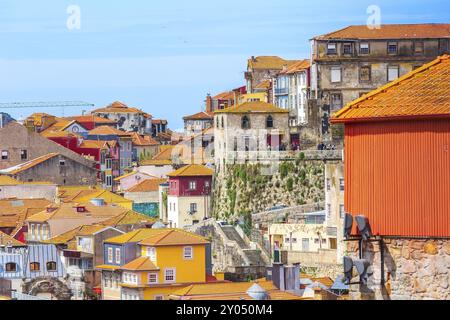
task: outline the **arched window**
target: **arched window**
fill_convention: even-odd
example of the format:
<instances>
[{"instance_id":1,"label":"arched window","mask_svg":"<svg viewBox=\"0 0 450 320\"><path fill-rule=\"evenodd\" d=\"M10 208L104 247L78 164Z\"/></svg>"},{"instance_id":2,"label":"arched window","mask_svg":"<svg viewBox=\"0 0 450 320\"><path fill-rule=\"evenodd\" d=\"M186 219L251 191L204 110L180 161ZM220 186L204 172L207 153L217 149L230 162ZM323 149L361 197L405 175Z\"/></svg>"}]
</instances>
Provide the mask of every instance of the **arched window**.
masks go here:
<instances>
[{"instance_id":1,"label":"arched window","mask_svg":"<svg viewBox=\"0 0 450 320\"><path fill-rule=\"evenodd\" d=\"M269 128L273 128L273 118L270 114L266 119L266 127Z\"/></svg>"},{"instance_id":2,"label":"arched window","mask_svg":"<svg viewBox=\"0 0 450 320\"><path fill-rule=\"evenodd\" d=\"M33 271L39 271L40 269L40 263L38 262L31 262L30 265L30 270Z\"/></svg>"},{"instance_id":3,"label":"arched window","mask_svg":"<svg viewBox=\"0 0 450 320\"><path fill-rule=\"evenodd\" d=\"M56 271L57 267L57 266L56 262L52 261L50 261L46 263L47 272L48 271Z\"/></svg>"},{"instance_id":4,"label":"arched window","mask_svg":"<svg viewBox=\"0 0 450 320\"><path fill-rule=\"evenodd\" d=\"M6 263L5 267L5 271L8 272L16 272L17 270L17 264L13 262L8 262L10 263Z\"/></svg>"},{"instance_id":5,"label":"arched window","mask_svg":"<svg viewBox=\"0 0 450 320\"><path fill-rule=\"evenodd\" d=\"M241 121L241 125L242 129L249 129L250 127L250 121L248 117L249 116L243 116Z\"/></svg>"}]
</instances>

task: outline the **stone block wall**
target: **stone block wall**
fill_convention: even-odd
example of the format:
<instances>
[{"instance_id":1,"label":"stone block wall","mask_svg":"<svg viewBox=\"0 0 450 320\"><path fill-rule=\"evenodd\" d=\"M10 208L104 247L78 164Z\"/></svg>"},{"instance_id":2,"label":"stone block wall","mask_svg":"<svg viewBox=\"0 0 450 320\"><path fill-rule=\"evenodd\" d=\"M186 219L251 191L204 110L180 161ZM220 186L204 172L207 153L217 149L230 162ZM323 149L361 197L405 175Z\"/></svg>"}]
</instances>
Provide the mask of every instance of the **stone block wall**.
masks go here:
<instances>
[{"instance_id":1,"label":"stone block wall","mask_svg":"<svg viewBox=\"0 0 450 320\"><path fill-rule=\"evenodd\" d=\"M369 270L369 277L367 285L354 284L350 286L350 298L355 299L382 299L405 300L413 299L417 300L428 299L441 300L450 299L450 239L383 239L384 257L384 285L382 279L380 246L378 242L366 242L363 247L363 257L371 262ZM358 241L349 241L347 245L347 256L358 257ZM358 281L360 277L355 277L352 282Z\"/></svg>"}]
</instances>

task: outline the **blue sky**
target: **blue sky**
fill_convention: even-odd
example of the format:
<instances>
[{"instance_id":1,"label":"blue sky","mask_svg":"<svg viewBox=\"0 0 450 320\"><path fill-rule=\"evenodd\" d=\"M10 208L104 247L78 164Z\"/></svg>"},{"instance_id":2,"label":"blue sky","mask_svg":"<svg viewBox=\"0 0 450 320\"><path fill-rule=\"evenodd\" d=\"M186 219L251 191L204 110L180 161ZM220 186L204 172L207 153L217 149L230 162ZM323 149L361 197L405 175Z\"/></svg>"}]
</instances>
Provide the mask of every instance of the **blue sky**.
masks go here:
<instances>
[{"instance_id":1,"label":"blue sky","mask_svg":"<svg viewBox=\"0 0 450 320\"><path fill-rule=\"evenodd\" d=\"M0 102L26 101L84 100L100 107L116 100L141 108L156 117L168 119L171 129L182 128L182 116L201 111L207 92L218 93L244 84L243 73L246 67L246 59L253 55L277 55L287 58L307 58L309 53L309 38L353 24L365 24L367 17L366 9L371 3L381 7L382 23L450 22L450 5L448 0L408 1L359 1L247 0L172 0L160 1L138 0L89 0L28 0L0 0ZM81 30L69 31L66 25L68 15L66 11L69 5L78 5L81 10ZM62 116L63 109L29 110L25 109L15 110L3 110L18 118L40 110ZM64 109L64 115L79 114L82 108Z\"/></svg>"}]
</instances>

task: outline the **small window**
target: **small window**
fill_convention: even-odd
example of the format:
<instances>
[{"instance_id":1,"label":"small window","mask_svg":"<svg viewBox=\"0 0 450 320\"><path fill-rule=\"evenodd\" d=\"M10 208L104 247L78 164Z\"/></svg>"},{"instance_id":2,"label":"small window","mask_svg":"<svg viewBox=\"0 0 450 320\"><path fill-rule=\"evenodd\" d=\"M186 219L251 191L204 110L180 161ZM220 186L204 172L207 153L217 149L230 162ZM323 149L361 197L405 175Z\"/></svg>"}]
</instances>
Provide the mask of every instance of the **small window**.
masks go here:
<instances>
[{"instance_id":1,"label":"small window","mask_svg":"<svg viewBox=\"0 0 450 320\"><path fill-rule=\"evenodd\" d=\"M190 181L189 184L189 190L196 190L196 181Z\"/></svg>"},{"instance_id":2,"label":"small window","mask_svg":"<svg viewBox=\"0 0 450 320\"><path fill-rule=\"evenodd\" d=\"M331 217L331 204L327 204L326 211L327 220L328 219L332 218Z\"/></svg>"},{"instance_id":3,"label":"small window","mask_svg":"<svg viewBox=\"0 0 450 320\"><path fill-rule=\"evenodd\" d=\"M17 264L13 262L9 262L11 263L6 263L5 267L5 271L8 272L17 272Z\"/></svg>"},{"instance_id":4,"label":"small window","mask_svg":"<svg viewBox=\"0 0 450 320\"><path fill-rule=\"evenodd\" d=\"M269 115L266 120L266 127L269 128L273 128L274 124L273 126L273 117L270 115Z\"/></svg>"},{"instance_id":5,"label":"small window","mask_svg":"<svg viewBox=\"0 0 450 320\"><path fill-rule=\"evenodd\" d=\"M343 105L342 96L340 93L335 93L331 94L331 110L333 111L341 109Z\"/></svg>"},{"instance_id":6,"label":"small window","mask_svg":"<svg viewBox=\"0 0 450 320\"><path fill-rule=\"evenodd\" d=\"M416 41L414 44L414 50L415 54L422 54L424 50L424 42L422 41Z\"/></svg>"},{"instance_id":7,"label":"small window","mask_svg":"<svg viewBox=\"0 0 450 320\"><path fill-rule=\"evenodd\" d=\"M21 150L20 156L21 154L21 160L27 160L28 156L27 155L27 150Z\"/></svg>"},{"instance_id":8,"label":"small window","mask_svg":"<svg viewBox=\"0 0 450 320\"><path fill-rule=\"evenodd\" d=\"M331 183L329 178L327 178L326 181L326 185L327 191L330 191L331 189Z\"/></svg>"},{"instance_id":9,"label":"small window","mask_svg":"<svg viewBox=\"0 0 450 320\"><path fill-rule=\"evenodd\" d=\"M327 46L327 54L330 55L335 55L337 52L336 47L336 43L328 43Z\"/></svg>"},{"instance_id":10,"label":"small window","mask_svg":"<svg viewBox=\"0 0 450 320\"><path fill-rule=\"evenodd\" d=\"M397 66L388 66L388 81L392 81L396 80L399 76L399 67Z\"/></svg>"},{"instance_id":11,"label":"small window","mask_svg":"<svg viewBox=\"0 0 450 320\"><path fill-rule=\"evenodd\" d=\"M360 71L360 81L365 82L367 82L371 80L371 67L369 66L361 66Z\"/></svg>"},{"instance_id":12,"label":"small window","mask_svg":"<svg viewBox=\"0 0 450 320\"><path fill-rule=\"evenodd\" d=\"M343 54L346 55L351 55L353 52L352 44L350 43L347 43L343 44Z\"/></svg>"},{"instance_id":13,"label":"small window","mask_svg":"<svg viewBox=\"0 0 450 320\"><path fill-rule=\"evenodd\" d=\"M370 50L369 43L363 42L365 43L360 43L360 54L369 54L370 52Z\"/></svg>"},{"instance_id":14,"label":"small window","mask_svg":"<svg viewBox=\"0 0 450 320\"><path fill-rule=\"evenodd\" d=\"M46 263L47 272L48 271L56 271L57 267L57 266L56 262L52 261L50 261Z\"/></svg>"},{"instance_id":15,"label":"small window","mask_svg":"<svg viewBox=\"0 0 450 320\"><path fill-rule=\"evenodd\" d=\"M108 253L108 261L109 263L113 263L113 248L109 247L107 251Z\"/></svg>"},{"instance_id":16,"label":"small window","mask_svg":"<svg viewBox=\"0 0 450 320\"><path fill-rule=\"evenodd\" d=\"M291 238L291 243L293 243L293 244L297 243L297 238Z\"/></svg>"},{"instance_id":17,"label":"small window","mask_svg":"<svg viewBox=\"0 0 450 320\"><path fill-rule=\"evenodd\" d=\"M148 276L148 283L151 284L157 284L158 282L158 274L156 273L149 273Z\"/></svg>"},{"instance_id":18,"label":"small window","mask_svg":"<svg viewBox=\"0 0 450 320\"><path fill-rule=\"evenodd\" d=\"M333 67L331 67L331 81L332 83L336 83L341 82L341 67L337 66Z\"/></svg>"},{"instance_id":19,"label":"small window","mask_svg":"<svg viewBox=\"0 0 450 320\"><path fill-rule=\"evenodd\" d=\"M340 191L344 191L344 180L345 179L341 178L339 180Z\"/></svg>"},{"instance_id":20,"label":"small window","mask_svg":"<svg viewBox=\"0 0 450 320\"><path fill-rule=\"evenodd\" d=\"M243 116L241 120L241 125L242 129L250 129L250 121L248 117L249 116Z\"/></svg>"},{"instance_id":21,"label":"small window","mask_svg":"<svg viewBox=\"0 0 450 320\"><path fill-rule=\"evenodd\" d=\"M341 219L343 219L345 217L345 213L344 204L340 204L339 207L339 214Z\"/></svg>"},{"instance_id":22,"label":"small window","mask_svg":"<svg viewBox=\"0 0 450 320\"><path fill-rule=\"evenodd\" d=\"M156 261L156 248L154 247L147 247L146 252L148 258L152 261Z\"/></svg>"},{"instance_id":23,"label":"small window","mask_svg":"<svg viewBox=\"0 0 450 320\"><path fill-rule=\"evenodd\" d=\"M224 127L224 118L222 115L221 120L221 126L223 130Z\"/></svg>"},{"instance_id":24,"label":"small window","mask_svg":"<svg viewBox=\"0 0 450 320\"><path fill-rule=\"evenodd\" d=\"M192 259L193 257L193 247L191 246L187 246L183 248L183 258L186 259Z\"/></svg>"},{"instance_id":25,"label":"small window","mask_svg":"<svg viewBox=\"0 0 450 320\"><path fill-rule=\"evenodd\" d=\"M390 54L397 54L398 47L397 42L389 42L388 45L387 50L389 55Z\"/></svg>"},{"instance_id":26,"label":"small window","mask_svg":"<svg viewBox=\"0 0 450 320\"><path fill-rule=\"evenodd\" d=\"M193 214L197 212L197 203L190 203L190 213Z\"/></svg>"},{"instance_id":27,"label":"small window","mask_svg":"<svg viewBox=\"0 0 450 320\"><path fill-rule=\"evenodd\" d=\"M65 160L59 160L59 165L61 166L65 166L66 163Z\"/></svg>"},{"instance_id":28,"label":"small window","mask_svg":"<svg viewBox=\"0 0 450 320\"><path fill-rule=\"evenodd\" d=\"M175 268L168 268L170 269L165 269L164 274L164 278L166 283L173 282L175 282L176 281Z\"/></svg>"},{"instance_id":29,"label":"small window","mask_svg":"<svg viewBox=\"0 0 450 320\"><path fill-rule=\"evenodd\" d=\"M116 248L115 251L115 260L116 264L120 264L121 260L121 255L120 248Z\"/></svg>"},{"instance_id":30,"label":"small window","mask_svg":"<svg viewBox=\"0 0 450 320\"><path fill-rule=\"evenodd\" d=\"M38 262L34 262L30 263L30 269L33 273L34 272L40 271L40 263Z\"/></svg>"},{"instance_id":31,"label":"small window","mask_svg":"<svg viewBox=\"0 0 450 320\"><path fill-rule=\"evenodd\" d=\"M2 150L1 153L1 160L8 160L9 154L10 153L6 150Z\"/></svg>"},{"instance_id":32,"label":"small window","mask_svg":"<svg viewBox=\"0 0 450 320\"><path fill-rule=\"evenodd\" d=\"M162 295L155 295L154 298L154 300L164 300L164 296Z\"/></svg>"}]
</instances>

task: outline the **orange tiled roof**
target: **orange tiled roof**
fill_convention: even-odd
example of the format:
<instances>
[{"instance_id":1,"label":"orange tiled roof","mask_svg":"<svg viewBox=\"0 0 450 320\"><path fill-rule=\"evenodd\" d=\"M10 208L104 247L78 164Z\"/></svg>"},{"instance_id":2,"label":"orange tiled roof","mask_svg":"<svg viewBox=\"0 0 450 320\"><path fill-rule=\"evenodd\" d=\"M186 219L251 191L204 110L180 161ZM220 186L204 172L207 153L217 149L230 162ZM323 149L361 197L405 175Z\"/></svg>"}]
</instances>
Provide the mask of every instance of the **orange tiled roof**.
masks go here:
<instances>
[{"instance_id":1,"label":"orange tiled roof","mask_svg":"<svg viewBox=\"0 0 450 320\"><path fill-rule=\"evenodd\" d=\"M213 113L209 113L204 111L202 111L195 114L183 117L183 120L212 120L213 118Z\"/></svg>"},{"instance_id":2,"label":"orange tiled roof","mask_svg":"<svg viewBox=\"0 0 450 320\"><path fill-rule=\"evenodd\" d=\"M357 25L349 26L340 30L313 38L318 40L341 39L393 39L416 38L446 38L450 37L450 24L437 24L431 23L429 24L387 24L381 25L381 28L377 29L370 29L365 25Z\"/></svg>"},{"instance_id":3,"label":"orange tiled roof","mask_svg":"<svg viewBox=\"0 0 450 320\"><path fill-rule=\"evenodd\" d=\"M172 165L172 151L174 150L175 146L171 145L166 145L168 146L161 146L160 148L160 152L153 157L152 159L142 161L138 164L143 165Z\"/></svg>"},{"instance_id":4,"label":"orange tiled roof","mask_svg":"<svg viewBox=\"0 0 450 320\"><path fill-rule=\"evenodd\" d=\"M77 116L67 117L64 119L73 120L74 120L80 123L87 122L101 123L104 124L106 123L113 124L118 122L113 120L101 117L91 114L92 115Z\"/></svg>"},{"instance_id":5,"label":"orange tiled roof","mask_svg":"<svg viewBox=\"0 0 450 320\"><path fill-rule=\"evenodd\" d=\"M297 62L288 67L283 71L279 73L281 74L292 74L308 69L310 66L310 61L309 59L305 59Z\"/></svg>"},{"instance_id":6,"label":"orange tiled roof","mask_svg":"<svg viewBox=\"0 0 450 320\"><path fill-rule=\"evenodd\" d=\"M234 100L234 92L232 91L228 91L217 94L211 98L214 100Z\"/></svg>"},{"instance_id":7,"label":"orange tiled roof","mask_svg":"<svg viewBox=\"0 0 450 320\"><path fill-rule=\"evenodd\" d=\"M255 89L269 89L271 86L271 81L269 80L265 80L255 86Z\"/></svg>"},{"instance_id":8,"label":"orange tiled roof","mask_svg":"<svg viewBox=\"0 0 450 320\"><path fill-rule=\"evenodd\" d=\"M6 234L1 231L0 232L0 247L7 246L15 247L19 247L26 246L25 244Z\"/></svg>"},{"instance_id":9,"label":"orange tiled roof","mask_svg":"<svg viewBox=\"0 0 450 320\"><path fill-rule=\"evenodd\" d=\"M403 118L444 117L450 117L450 55L444 55L396 80L381 87L348 104L342 109L334 114L331 120L333 122L363 121L378 120L389 120Z\"/></svg>"},{"instance_id":10,"label":"orange tiled roof","mask_svg":"<svg viewBox=\"0 0 450 320\"><path fill-rule=\"evenodd\" d=\"M224 109L213 111L217 114L222 113L289 113L289 110L279 108L272 104L260 101L254 101L252 102L247 102Z\"/></svg>"},{"instance_id":11,"label":"orange tiled roof","mask_svg":"<svg viewBox=\"0 0 450 320\"><path fill-rule=\"evenodd\" d=\"M144 180L138 184L128 189L126 192L154 192L159 190L159 184L164 183L168 180L166 179L146 179Z\"/></svg>"},{"instance_id":12,"label":"orange tiled roof","mask_svg":"<svg viewBox=\"0 0 450 320\"><path fill-rule=\"evenodd\" d=\"M163 232L156 233L144 239L139 243L140 245L159 246L182 245L190 245L205 244L210 243L205 238L194 233L192 233L179 229L155 229L158 230L163 230Z\"/></svg>"},{"instance_id":13,"label":"orange tiled roof","mask_svg":"<svg viewBox=\"0 0 450 320\"><path fill-rule=\"evenodd\" d=\"M151 137L152 136L146 135L141 135L135 132L133 132L132 134L131 132L132 142L133 144L137 146L156 146L160 144Z\"/></svg>"},{"instance_id":14,"label":"orange tiled roof","mask_svg":"<svg viewBox=\"0 0 450 320\"><path fill-rule=\"evenodd\" d=\"M112 135L125 136L129 136L130 134L124 131L108 126L104 125L106 126L100 126L88 132L88 135Z\"/></svg>"},{"instance_id":15,"label":"orange tiled roof","mask_svg":"<svg viewBox=\"0 0 450 320\"><path fill-rule=\"evenodd\" d=\"M158 271L159 269L158 267L154 265L152 261L147 257L142 257L142 256L133 260L126 264L121 267L122 270L137 271Z\"/></svg>"},{"instance_id":16,"label":"orange tiled roof","mask_svg":"<svg viewBox=\"0 0 450 320\"><path fill-rule=\"evenodd\" d=\"M169 229L157 229L145 228L141 228L121 235L110 238L105 240L106 243L124 244L125 243L137 243L141 241L154 235L155 235L166 232Z\"/></svg>"},{"instance_id":17,"label":"orange tiled roof","mask_svg":"<svg viewBox=\"0 0 450 320\"><path fill-rule=\"evenodd\" d=\"M152 124L166 124L168 123L167 120L163 119L152 119Z\"/></svg>"},{"instance_id":18,"label":"orange tiled roof","mask_svg":"<svg viewBox=\"0 0 450 320\"><path fill-rule=\"evenodd\" d=\"M41 211L45 209L51 202L45 199L15 199L0 199L0 227L9 227L14 228L21 225L25 219L32 215Z\"/></svg>"},{"instance_id":19,"label":"orange tiled roof","mask_svg":"<svg viewBox=\"0 0 450 320\"><path fill-rule=\"evenodd\" d=\"M294 63L298 61L296 60L286 60L280 57L276 56L258 56L253 60L252 58L248 59L248 68L255 70L256 69L265 69L278 70L282 70L284 66L289 66Z\"/></svg>"},{"instance_id":20,"label":"orange tiled roof","mask_svg":"<svg viewBox=\"0 0 450 320\"><path fill-rule=\"evenodd\" d=\"M97 109L92 111L91 113L140 113L144 114L144 112L143 111L136 108L129 107L125 104L119 101L116 101L103 108Z\"/></svg>"},{"instance_id":21,"label":"orange tiled roof","mask_svg":"<svg viewBox=\"0 0 450 320\"><path fill-rule=\"evenodd\" d=\"M116 141L112 141L94 140L83 140L79 147L82 148L102 149L109 147L107 146L112 144L115 145L116 143Z\"/></svg>"},{"instance_id":22,"label":"orange tiled roof","mask_svg":"<svg viewBox=\"0 0 450 320\"><path fill-rule=\"evenodd\" d=\"M168 174L166 175L170 177L193 176L211 176L214 174L214 170L211 169L205 166L197 164L191 164L183 167L175 171Z\"/></svg>"}]
</instances>

